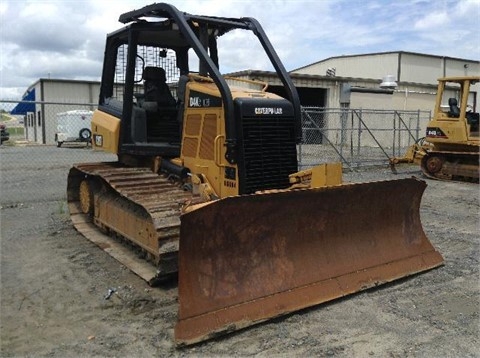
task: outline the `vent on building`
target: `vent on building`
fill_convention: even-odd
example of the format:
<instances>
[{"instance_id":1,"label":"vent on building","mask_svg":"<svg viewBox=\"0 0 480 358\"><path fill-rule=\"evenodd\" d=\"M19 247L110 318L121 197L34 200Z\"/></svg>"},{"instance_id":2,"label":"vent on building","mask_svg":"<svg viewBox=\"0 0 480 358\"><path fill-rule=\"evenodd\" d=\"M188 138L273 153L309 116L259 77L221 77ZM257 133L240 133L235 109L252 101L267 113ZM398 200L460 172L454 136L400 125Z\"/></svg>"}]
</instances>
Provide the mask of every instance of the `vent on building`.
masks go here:
<instances>
[{"instance_id":1,"label":"vent on building","mask_svg":"<svg viewBox=\"0 0 480 358\"><path fill-rule=\"evenodd\" d=\"M331 67L326 70L326 76L331 77L335 77L336 73L336 69L335 67Z\"/></svg>"},{"instance_id":2,"label":"vent on building","mask_svg":"<svg viewBox=\"0 0 480 358\"><path fill-rule=\"evenodd\" d=\"M394 89L398 86L393 75L387 75L382 79L382 83L380 84L380 88L387 89Z\"/></svg>"}]
</instances>

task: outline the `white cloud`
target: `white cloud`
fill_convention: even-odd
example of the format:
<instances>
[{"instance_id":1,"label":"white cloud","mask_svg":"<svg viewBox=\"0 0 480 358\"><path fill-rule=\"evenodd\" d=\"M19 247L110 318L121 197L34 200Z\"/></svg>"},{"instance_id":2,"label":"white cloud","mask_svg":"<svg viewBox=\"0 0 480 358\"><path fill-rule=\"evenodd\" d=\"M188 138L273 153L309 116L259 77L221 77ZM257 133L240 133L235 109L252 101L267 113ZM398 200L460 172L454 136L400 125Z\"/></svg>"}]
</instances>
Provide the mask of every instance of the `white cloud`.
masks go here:
<instances>
[{"instance_id":1,"label":"white cloud","mask_svg":"<svg viewBox=\"0 0 480 358\"><path fill-rule=\"evenodd\" d=\"M443 26L448 26L450 19L446 12L436 12L434 13L428 14L422 18L416 21L413 28L420 30L433 30L437 28L441 28Z\"/></svg>"}]
</instances>

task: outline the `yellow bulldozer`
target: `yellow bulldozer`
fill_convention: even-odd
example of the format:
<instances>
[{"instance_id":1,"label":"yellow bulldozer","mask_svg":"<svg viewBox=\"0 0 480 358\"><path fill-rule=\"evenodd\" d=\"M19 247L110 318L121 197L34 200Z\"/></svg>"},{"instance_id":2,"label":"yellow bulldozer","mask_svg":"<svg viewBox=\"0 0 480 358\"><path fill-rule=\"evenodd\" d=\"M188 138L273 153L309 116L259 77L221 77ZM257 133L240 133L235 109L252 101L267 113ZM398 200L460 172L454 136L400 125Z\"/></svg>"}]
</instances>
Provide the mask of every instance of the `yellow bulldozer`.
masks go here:
<instances>
[{"instance_id":1,"label":"yellow bulldozer","mask_svg":"<svg viewBox=\"0 0 480 358\"><path fill-rule=\"evenodd\" d=\"M479 182L479 151L480 147L479 130L479 114L476 108L476 99L470 88L480 81L480 76L463 76L461 77L446 77L438 79L438 87L433 117L428 124L426 130L426 136L410 147L402 158L394 158L390 161L392 165L404 162L419 164L424 175L429 178L443 180L466 181Z\"/></svg>"},{"instance_id":2,"label":"yellow bulldozer","mask_svg":"<svg viewBox=\"0 0 480 358\"><path fill-rule=\"evenodd\" d=\"M94 149L115 153L118 161L77 164L70 169L67 190L70 214L77 230L152 285L174 278L178 279L179 307L175 335L177 345L192 344L260 322L439 266L444 262L424 233L419 216L420 203L426 183L413 179L351 184L343 183L341 163L327 163L299 172L296 149L301 140L301 106L296 88L259 23L254 18L226 18L187 14L168 4L158 3L120 15L119 21L127 25L107 36L98 108L92 118L92 145ZM219 45L225 35L245 30L256 37L271 62L281 84L281 95L268 91L267 83L222 75L219 68ZM237 47L250 48L251 44L240 42ZM189 70L196 64L199 71ZM234 41L245 38L235 35Z\"/></svg>"}]
</instances>

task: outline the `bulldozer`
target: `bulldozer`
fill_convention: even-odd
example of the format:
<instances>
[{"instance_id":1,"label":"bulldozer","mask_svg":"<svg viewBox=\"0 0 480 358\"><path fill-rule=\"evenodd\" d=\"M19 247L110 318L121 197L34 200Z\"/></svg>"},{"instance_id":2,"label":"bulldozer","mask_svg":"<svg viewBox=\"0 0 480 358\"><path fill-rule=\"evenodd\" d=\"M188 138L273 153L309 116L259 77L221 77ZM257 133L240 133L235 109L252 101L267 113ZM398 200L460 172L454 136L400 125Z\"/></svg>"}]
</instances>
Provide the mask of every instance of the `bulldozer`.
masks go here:
<instances>
[{"instance_id":1,"label":"bulldozer","mask_svg":"<svg viewBox=\"0 0 480 358\"><path fill-rule=\"evenodd\" d=\"M193 344L270 319L440 266L444 260L424 233L419 216L419 207L426 183L415 178L367 183L343 183L341 163L326 163L299 171L296 147L302 140L300 99L295 86L258 21L252 18L228 18L188 14L169 4L157 3L121 15L119 19L125 26L107 36L98 108L94 113L91 124L93 149L117 154L117 161L74 164L69 172L67 188L68 205L73 224L79 232L118 260L151 285L159 285L168 280L178 280L178 319L174 333L177 346ZM229 33L238 41L237 31L253 34L273 66L282 88L281 95L270 91L266 82L222 75L219 66L219 43ZM251 44L237 43L247 48Z\"/></svg>"},{"instance_id":2,"label":"bulldozer","mask_svg":"<svg viewBox=\"0 0 480 358\"><path fill-rule=\"evenodd\" d=\"M425 136L409 147L403 158L394 158L390 161L392 165L404 162L419 164L425 177L437 180L479 182L479 150L480 146L479 131L479 114L476 108L475 98L471 92L471 87L480 81L480 76L463 76L461 77L444 77L438 79L438 87L433 117L428 123Z\"/></svg>"}]
</instances>

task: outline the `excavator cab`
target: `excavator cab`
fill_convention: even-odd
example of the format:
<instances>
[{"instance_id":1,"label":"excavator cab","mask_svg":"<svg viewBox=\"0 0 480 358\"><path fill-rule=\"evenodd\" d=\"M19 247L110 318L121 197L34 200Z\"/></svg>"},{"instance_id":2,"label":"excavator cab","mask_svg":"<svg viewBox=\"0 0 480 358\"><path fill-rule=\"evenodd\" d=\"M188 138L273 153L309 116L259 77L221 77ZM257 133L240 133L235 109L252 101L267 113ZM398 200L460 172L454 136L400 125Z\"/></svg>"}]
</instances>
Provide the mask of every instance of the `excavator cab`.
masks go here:
<instances>
[{"instance_id":1,"label":"excavator cab","mask_svg":"<svg viewBox=\"0 0 480 358\"><path fill-rule=\"evenodd\" d=\"M297 145L302 140L300 101L294 85L259 23L253 18L227 18L193 15L178 10L172 5L159 3L123 14L119 19L126 27L107 36L99 106L92 119L93 148L117 153L118 162L76 164L70 169L67 191L70 213L75 227L86 237L97 244L152 285L178 275L179 309L175 335L176 344L191 344L269 319L439 266L444 260L430 243L421 226L419 208L425 183L417 179L355 184L343 183L341 164L327 163L298 172ZM270 92L265 82L225 76L220 74L218 40L227 34L238 29L254 35L273 67L283 88L283 96ZM147 261L128 251L115 240L119 237L140 250ZM189 69L194 59L198 60L198 72Z\"/></svg>"}]
</instances>

